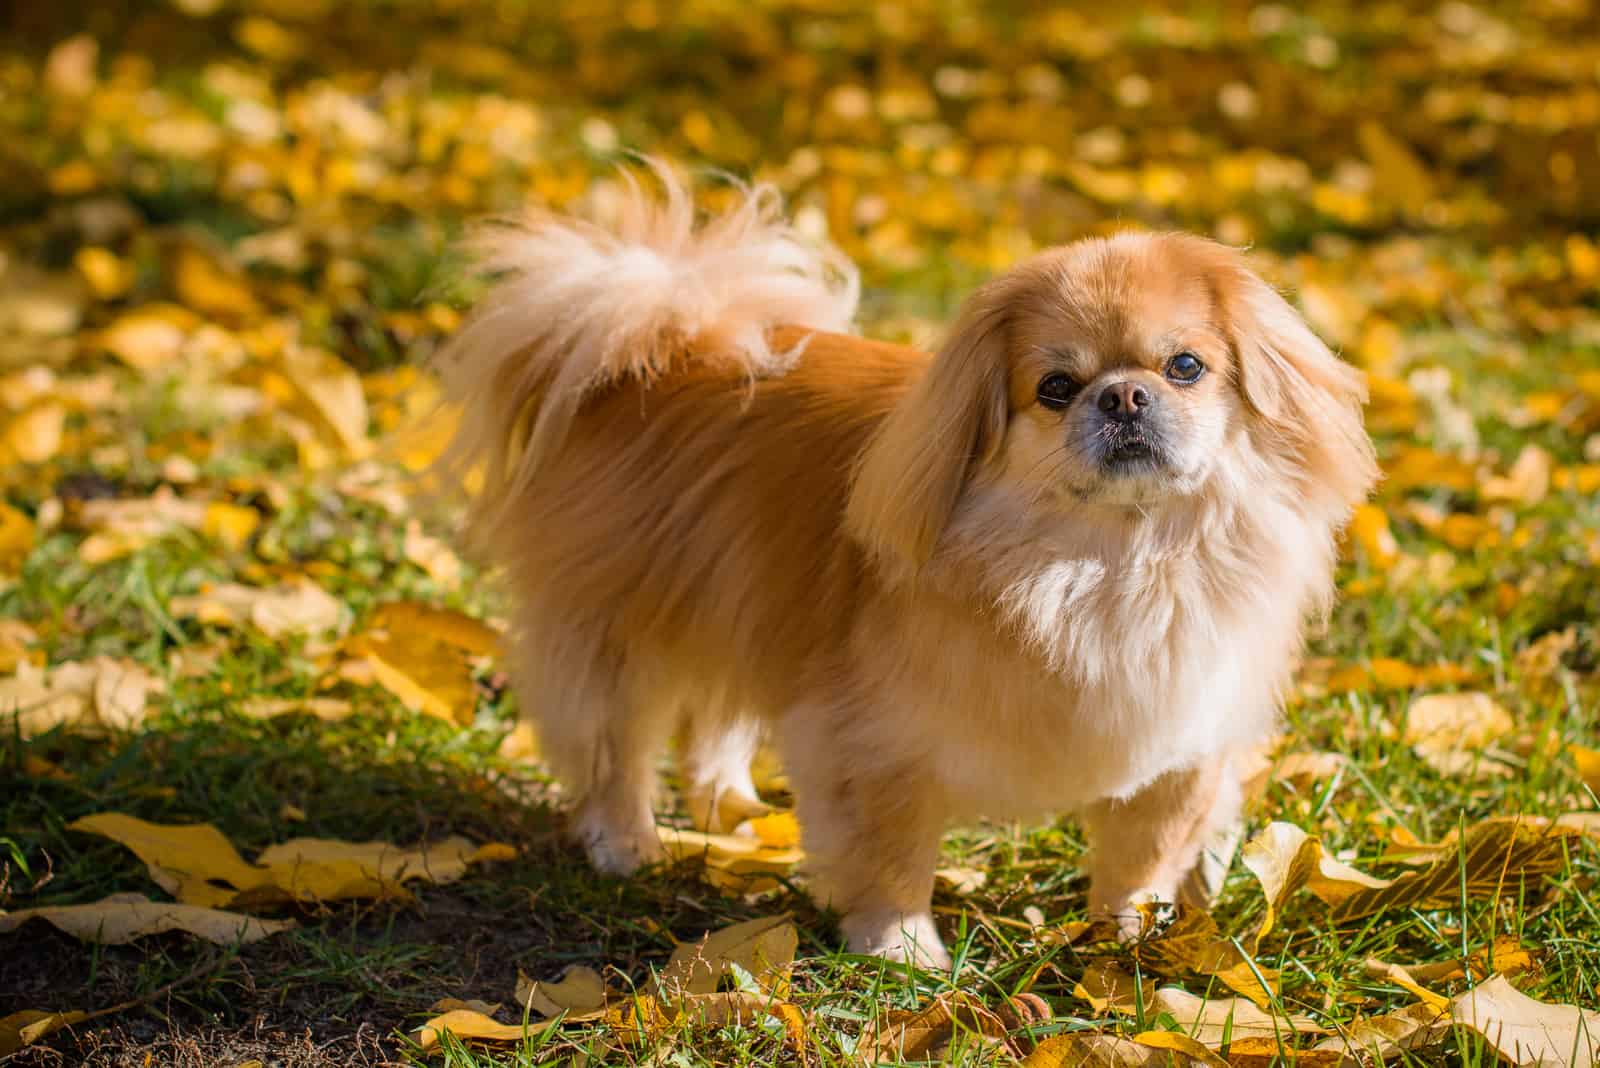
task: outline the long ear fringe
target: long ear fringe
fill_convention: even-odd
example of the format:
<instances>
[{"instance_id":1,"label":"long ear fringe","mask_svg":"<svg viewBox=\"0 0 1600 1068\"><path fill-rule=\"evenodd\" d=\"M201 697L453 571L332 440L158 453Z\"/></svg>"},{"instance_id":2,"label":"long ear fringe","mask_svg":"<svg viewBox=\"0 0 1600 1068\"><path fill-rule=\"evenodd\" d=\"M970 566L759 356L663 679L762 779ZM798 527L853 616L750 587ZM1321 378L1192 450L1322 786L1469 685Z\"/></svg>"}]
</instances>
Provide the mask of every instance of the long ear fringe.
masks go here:
<instances>
[{"instance_id":1,"label":"long ear fringe","mask_svg":"<svg viewBox=\"0 0 1600 1068\"><path fill-rule=\"evenodd\" d=\"M1374 450L1364 425L1363 409L1367 396L1365 375L1333 354L1280 295L1247 268L1238 265L1233 316L1237 330L1241 383L1246 400L1286 448L1297 454L1306 477L1308 495L1326 500L1333 510L1346 513L1367 497L1379 476Z\"/></svg>"},{"instance_id":2,"label":"long ear fringe","mask_svg":"<svg viewBox=\"0 0 1600 1068\"><path fill-rule=\"evenodd\" d=\"M913 577L931 558L974 465L999 446L1007 414L1005 345L1012 287L1004 277L980 289L966 304L943 347L889 416L864 451L855 472L846 511L846 528L891 578Z\"/></svg>"}]
</instances>

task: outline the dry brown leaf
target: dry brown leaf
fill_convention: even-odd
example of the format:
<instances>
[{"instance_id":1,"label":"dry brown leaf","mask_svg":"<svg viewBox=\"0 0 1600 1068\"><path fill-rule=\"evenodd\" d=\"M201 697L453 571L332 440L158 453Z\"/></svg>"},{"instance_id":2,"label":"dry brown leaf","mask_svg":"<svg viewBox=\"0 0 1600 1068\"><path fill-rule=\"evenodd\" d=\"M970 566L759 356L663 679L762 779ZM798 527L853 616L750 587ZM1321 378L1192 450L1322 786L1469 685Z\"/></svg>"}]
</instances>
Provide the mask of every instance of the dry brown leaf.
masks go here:
<instances>
[{"instance_id":1,"label":"dry brown leaf","mask_svg":"<svg viewBox=\"0 0 1600 1068\"><path fill-rule=\"evenodd\" d=\"M15 673L0 681L0 718L14 715L22 737L30 737L60 727L92 735L112 730L123 731L137 729L144 721L150 696L166 692L166 684L134 661L97 656L87 661L66 663L45 670L24 659L16 664Z\"/></svg>"},{"instance_id":2,"label":"dry brown leaf","mask_svg":"<svg viewBox=\"0 0 1600 1068\"><path fill-rule=\"evenodd\" d=\"M949 892L961 895L969 895L982 888L987 883L987 872L977 869L958 867L946 867L935 870L935 884Z\"/></svg>"},{"instance_id":3,"label":"dry brown leaf","mask_svg":"<svg viewBox=\"0 0 1600 1068\"><path fill-rule=\"evenodd\" d=\"M87 1014L81 1011L51 1012L36 1010L21 1010L0 1018L0 1057L5 1057L55 1032L68 1027L86 1018Z\"/></svg>"},{"instance_id":4,"label":"dry brown leaf","mask_svg":"<svg viewBox=\"0 0 1600 1068\"><path fill-rule=\"evenodd\" d=\"M244 277L240 273L225 266L216 258L192 245L184 245L177 250L173 267L173 283L178 295L185 305L196 310L209 318L217 318L232 324L259 317L261 308Z\"/></svg>"},{"instance_id":5,"label":"dry brown leaf","mask_svg":"<svg viewBox=\"0 0 1600 1068\"><path fill-rule=\"evenodd\" d=\"M1156 989L1148 1011L1154 1014L1168 1013L1181 1031L1208 1047L1220 1048L1225 1034L1237 1038L1283 1038L1286 1043L1292 1034L1324 1034L1328 1030L1308 1017L1296 1014L1284 1015L1265 1011L1245 998L1205 999L1171 986Z\"/></svg>"},{"instance_id":6,"label":"dry brown leaf","mask_svg":"<svg viewBox=\"0 0 1600 1068\"><path fill-rule=\"evenodd\" d=\"M1145 1031L1134 1036L1134 1041L1140 1045L1157 1050L1176 1052L1189 1059L1191 1063L1207 1066L1207 1068L1229 1068L1229 1062L1195 1039L1188 1035L1172 1031Z\"/></svg>"},{"instance_id":7,"label":"dry brown leaf","mask_svg":"<svg viewBox=\"0 0 1600 1068\"><path fill-rule=\"evenodd\" d=\"M1317 1043L1316 1049L1341 1055L1341 1064L1350 1064L1383 1063L1396 1058L1408 1051L1424 1049L1441 1043L1450 1033L1451 1022L1448 1010L1425 1001L1391 1013L1359 1019L1336 1035Z\"/></svg>"},{"instance_id":8,"label":"dry brown leaf","mask_svg":"<svg viewBox=\"0 0 1600 1068\"><path fill-rule=\"evenodd\" d=\"M869 1022L863 1030L856 1048L858 1055L867 1058L870 1062L887 1061L894 1062L931 1059L959 1033L971 1033L983 1039L998 1041L1005 1037L1007 1029L1003 1022L972 995L951 991L937 997L917 1010L892 1010Z\"/></svg>"},{"instance_id":9,"label":"dry brown leaf","mask_svg":"<svg viewBox=\"0 0 1600 1068\"><path fill-rule=\"evenodd\" d=\"M273 638L296 633L315 634L336 630L344 623L347 614L343 605L309 579L296 578L271 588L222 583L207 587L198 595L173 597L168 606L173 615L219 626L252 625Z\"/></svg>"},{"instance_id":10,"label":"dry brown leaf","mask_svg":"<svg viewBox=\"0 0 1600 1068\"><path fill-rule=\"evenodd\" d=\"M1272 822L1241 849L1241 861L1257 878L1267 902L1261 926L1255 936L1256 946L1271 932L1285 903L1298 889L1307 886L1323 901L1334 905L1363 889L1383 889L1391 881L1367 875L1326 855L1319 841L1291 823Z\"/></svg>"},{"instance_id":11,"label":"dry brown leaf","mask_svg":"<svg viewBox=\"0 0 1600 1068\"><path fill-rule=\"evenodd\" d=\"M700 860L705 864L707 879L720 888L751 893L760 892L779 885L770 875L789 875L805 857L799 848L769 848L755 838L729 834L719 834L672 827L657 827L660 842L673 860Z\"/></svg>"},{"instance_id":12,"label":"dry brown leaf","mask_svg":"<svg viewBox=\"0 0 1600 1068\"><path fill-rule=\"evenodd\" d=\"M250 718L265 719L296 713L305 713L326 722L335 722L348 718L354 711L353 705L347 700L322 697L302 698L251 698L240 704L239 711Z\"/></svg>"},{"instance_id":13,"label":"dry brown leaf","mask_svg":"<svg viewBox=\"0 0 1600 1068\"><path fill-rule=\"evenodd\" d=\"M673 998L683 993L706 994L716 991L723 977L738 969L749 975L762 990L781 997L786 996L790 972L798 945L798 932L787 915L746 921L709 933L698 942L678 944L665 968L657 975L652 991L664 998Z\"/></svg>"},{"instance_id":14,"label":"dry brown leaf","mask_svg":"<svg viewBox=\"0 0 1600 1068\"><path fill-rule=\"evenodd\" d=\"M1332 778L1343 773L1348 763L1348 758L1341 753L1324 751L1305 751L1280 754L1262 761L1260 767L1244 777L1242 789L1246 799L1257 799L1265 795L1268 784L1275 781L1292 783L1300 787Z\"/></svg>"},{"instance_id":15,"label":"dry brown leaf","mask_svg":"<svg viewBox=\"0 0 1600 1068\"><path fill-rule=\"evenodd\" d=\"M1154 972L1165 975L1194 974L1214 978L1263 1007L1272 1005L1277 992L1278 972L1250 961L1231 939L1223 937L1209 914L1197 908L1179 906L1176 919L1159 930L1155 936L1142 939L1133 945L1134 951L1141 963ZM1152 906L1141 906L1148 930L1151 926Z\"/></svg>"},{"instance_id":16,"label":"dry brown leaf","mask_svg":"<svg viewBox=\"0 0 1600 1068\"><path fill-rule=\"evenodd\" d=\"M174 362L182 353L189 334L200 325L196 316L179 306L153 303L124 314L99 334L99 345L133 369L149 374Z\"/></svg>"},{"instance_id":17,"label":"dry brown leaf","mask_svg":"<svg viewBox=\"0 0 1600 1068\"><path fill-rule=\"evenodd\" d=\"M1386 963L1375 958L1368 958L1364 965L1365 972L1371 977L1392 983L1410 992L1424 1003L1440 1011L1444 1011L1448 1006L1448 999L1426 987L1404 966Z\"/></svg>"},{"instance_id":18,"label":"dry brown leaf","mask_svg":"<svg viewBox=\"0 0 1600 1068\"><path fill-rule=\"evenodd\" d=\"M1499 975L1451 1000L1451 1020L1483 1037L1504 1058L1512 1064L1562 1066L1600 1064L1600 1013L1569 1005L1556 1005L1540 1002L1516 990L1504 977Z\"/></svg>"},{"instance_id":19,"label":"dry brown leaf","mask_svg":"<svg viewBox=\"0 0 1600 1068\"><path fill-rule=\"evenodd\" d=\"M440 999L430 1006L428 1011L437 1014L460 1010L475 1012L492 1017L502 1009L503 1005L499 1003L491 1003L478 999L460 999L447 997Z\"/></svg>"},{"instance_id":20,"label":"dry brown leaf","mask_svg":"<svg viewBox=\"0 0 1600 1068\"><path fill-rule=\"evenodd\" d=\"M1120 1014L1135 1014L1153 1001L1156 985L1153 980L1144 979L1139 983L1114 961L1103 959L1091 962L1074 988L1074 995L1089 1003L1097 1015L1113 1012Z\"/></svg>"},{"instance_id":21,"label":"dry brown leaf","mask_svg":"<svg viewBox=\"0 0 1600 1068\"><path fill-rule=\"evenodd\" d=\"M1412 745L1418 756L1444 775L1458 775L1483 766L1482 753L1485 748L1514 729L1515 725L1508 713L1486 693L1454 693L1423 696L1414 701L1408 710L1403 740Z\"/></svg>"},{"instance_id":22,"label":"dry brown leaf","mask_svg":"<svg viewBox=\"0 0 1600 1068\"><path fill-rule=\"evenodd\" d=\"M1442 907L1458 902L1464 877L1466 894L1476 897L1537 890L1543 878L1562 869L1571 840L1585 834L1584 828L1528 817L1490 819L1468 828L1464 845L1454 832L1440 843L1417 843L1410 851L1426 865L1388 880L1375 879L1342 865L1330 869L1319 844L1291 825L1272 825L1272 836L1261 848L1272 865L1268 872L1288 871L1291 877L1284 881L1279 900L1303 884L1332 908L1333 921L1343 922L1401 906ZM1271 901L1274 892L1262 881ZM1306 881L1294 883L1303 874Z\"/></svg>"},{"instance_id":23,"label":"dry brown leaf","mask_svg":"<svg viewBox=\"0 0 1600 1068\"><path fill-rule=\"evenodd\" d=\"M1496 973L1512 976L1526 971L1536 965L1535 951L1524 946L1514 937L1498 936L1491 944L1472 951L1465 960L1453 959L1434 963L1407 966L1407 970L1413 979L1425 983L1445 982L1469 977L1475 982L1481 981Z\"/></svg>"},{"instance_id":24,"label":"dry brown leaf","mask_svg":"<svg viewBox=\"0 0 1600 1068\"><path fill-rule=\"evenodd\" d=\"M241 548L259 525L262 516L255 509L225 502L192 501L181 498L165 485L146 499L106 499L85 501L78 506L76 516L78 524L93 533L80 549L80 555L88 562L100 562L122 554L106 548L115 544L134 550L152 539L183 529L200 532L231 549Z\"/></svg>"},{"instance_id":25,"label":"dry brown leaf","mask_svg":"<svg viewBox=\"0 0 1600 1068\"><path fill-rule=\"evenodd\" d=\"M180 903L156 902L136 893L117 893L91 904L26 909L0 915L0 933L12 932L31 919L43 920L60 930L83 941L107 945L122 945L145 936L179 930L221 945L248 944L296 926L293 920L265 920L234 912Z\"/></svg>"},{"instance_id":26,"label":"dry brown leaf","mask_svg":"<svg viewBox=\"0 0 1600 1068\"><path fill-rule=\"evenodd\" d=\"M1548 494L1551 483L1553 463L1551 454L1537 445L1530 444L1523 447L1505 476L1487 479L1480 487L1480 496L1487 501L1505 501L1527 506L1537 505Z\"/></svg>"},{"instance_id":27,"label":"dry brown leaf","mask_svg":"<svg viewBox=\"0 0 1600 1068\"><path fill-rule=\"evenodd\" d=\"M403 544L403 549L406 559L420 567L442 588L452 590L459 586L462 574L462 562L445 541L424 533L419 522L413 519L407 523Z\"/></svg>"},{"instance_id":28,"label":"dry brown leaf","mask_svg":"<svg viewBox=\"0 0 1600 1068\"><path fill-rule=\"evenodd\" d=\"M1045 1037L1021 1063L1023 1068L1186 1068L1198 1062L1180 1053L1156 1048L1119 1035L1090 1032L1074 1032Z\"/></svg>"}]
</instances>

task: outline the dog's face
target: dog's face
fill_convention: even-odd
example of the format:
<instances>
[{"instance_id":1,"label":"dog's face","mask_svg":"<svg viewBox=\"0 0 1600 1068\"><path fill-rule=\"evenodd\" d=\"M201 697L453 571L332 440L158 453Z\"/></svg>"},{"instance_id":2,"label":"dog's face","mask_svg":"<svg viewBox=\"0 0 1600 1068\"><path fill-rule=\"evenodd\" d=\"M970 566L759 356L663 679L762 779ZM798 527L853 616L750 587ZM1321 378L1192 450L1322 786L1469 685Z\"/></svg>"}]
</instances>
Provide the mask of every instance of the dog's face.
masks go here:
<instances>
[{"instance_id":1,"label":"dog's face","mask_svg":"<svg viewBox=\"0 0 1600 1068\"><path fill-rule=\"evenodd\" d=\"M1159 242L1078 244L1024 269L1014 277L1013 310L1003 345L1007 367L1007 428L998 452L1009 479L1028 485L1036 494L1076 502L1142 504L1200 491L1246 416L1232 349L1217 307L1217 284L1202 265Z\"/></svg>"},{"instance_id":2,"label":"dog's face","mask_svg":"<svg viewBox=\"0 0 1600 1068\"><path fill-rule=\"evenodd\" d=\"M1048 251L985 286L970 301L926 374L898 406L865 456L850 500L851 527L880 557L916 567L927 559L968 483L979 477L1015 486L1030 506L1064 513L1093 506L1146 508L1207 492L1237 492L1254 477L1272 477L1311 510L1335 522L1368 491L1375 471L1360 412L1365 390L1360 374L1334 357L1282 298L1247 268L1236 251L1186 235L1124 235Z\"/></svg>"}]
</instances>

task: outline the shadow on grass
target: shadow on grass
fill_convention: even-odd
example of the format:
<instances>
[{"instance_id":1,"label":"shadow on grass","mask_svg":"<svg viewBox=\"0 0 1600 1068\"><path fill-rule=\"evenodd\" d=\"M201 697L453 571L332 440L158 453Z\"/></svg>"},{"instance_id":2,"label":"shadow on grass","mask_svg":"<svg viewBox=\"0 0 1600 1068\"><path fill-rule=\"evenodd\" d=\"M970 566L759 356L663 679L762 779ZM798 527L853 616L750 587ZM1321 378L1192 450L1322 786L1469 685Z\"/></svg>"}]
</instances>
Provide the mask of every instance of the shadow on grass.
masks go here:
<instances>
[{"instance_id":1,"label":"shadow on grass","mask_svg":"<svg viewBox=\"0 0 1600 1068\"><path fill-rule=\"evenodd\" d=\"M0 958L0 1016L24 1009L92 1011L130 1001L138 1004L22 1051L6 1064L216 1064L257 1060L288 1065L379 1064L402 1058L407 1044L399 1033L416 1027L440 997L511 1003L519 969L536 978L553 977L574 962L611 970L615 985L642 981L669 956L673 942L738 919L795 909L808 931L831 930L804 898L788 892L755 904L724 896L701 881L691 865L653 870L627 880L597 876L563 835L548 785L518 779L516 793L481 770L494 762L470 751L464 734L402 719L325 724L297 716L262 722L230 717L159 725L114 744L60 736L8 741L0 759L0 826L18 843L39 887L13 871L7 908L79 903L130 890L165 900L139 860L119 844L65 828L82 815L116 810L159 822L213 822L248 857L268 845L297 835L410 844L454 834L518 846L516 860L475 868L453 885L412 884L413 901L345 903L289 913L300 927L249 946L220 948L179 933L152 937L124 946L91 947L36 921L6 938ZM23 759L49 758L71 772L70 781L23 775Z\"/></svg>"}]
</instances>

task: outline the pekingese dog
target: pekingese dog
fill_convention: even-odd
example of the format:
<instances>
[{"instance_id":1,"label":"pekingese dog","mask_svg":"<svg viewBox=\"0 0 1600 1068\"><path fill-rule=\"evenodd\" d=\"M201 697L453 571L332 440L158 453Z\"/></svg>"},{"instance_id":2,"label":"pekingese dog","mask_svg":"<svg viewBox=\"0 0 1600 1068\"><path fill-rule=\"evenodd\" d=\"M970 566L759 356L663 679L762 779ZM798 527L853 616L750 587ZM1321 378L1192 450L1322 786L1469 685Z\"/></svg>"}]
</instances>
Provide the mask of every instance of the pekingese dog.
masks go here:
<instances>
[{"instance_id":1,"label":"pekingese dog","mask_svg":"<svg viewBox=\"0 0 1600 1068\"><path fill-rule=\"evenodd\" d=\"M790 774L813 888L837 908L851 949L934 966L949 964L929 909L941 833L952 820L1076 810L1092 839L1090 908L1137 930L1139 902L1174 899L1209 833L1236 815L1238 787L1229 756L1270 734L1307 617L1330 601L1338 530L1375 481L1374 454L1362 424L1363 382L1233 250L1193 235L1129 233L1048 250L989 282L969 298L937 354L849 335L859 289L853 266L790 227L771 188L741 190L729 210L701 219L685 186L662 172L659 196L629 180L609 226L544 215L488 232L478 247L494 286L438 361L448 394L463 411L451 456L483 473L465 525L469 543L508 578L515 601L511 671L553 766L576 800L571 822L597 869L621 874L662 858L652 810L659 756L676 735L687 806L697 824L722 830L763 809L748 770L760 734L771 731Z\"/></svg>"}]
</instances>

